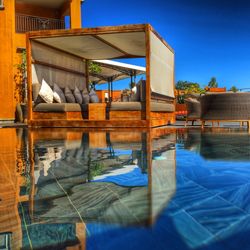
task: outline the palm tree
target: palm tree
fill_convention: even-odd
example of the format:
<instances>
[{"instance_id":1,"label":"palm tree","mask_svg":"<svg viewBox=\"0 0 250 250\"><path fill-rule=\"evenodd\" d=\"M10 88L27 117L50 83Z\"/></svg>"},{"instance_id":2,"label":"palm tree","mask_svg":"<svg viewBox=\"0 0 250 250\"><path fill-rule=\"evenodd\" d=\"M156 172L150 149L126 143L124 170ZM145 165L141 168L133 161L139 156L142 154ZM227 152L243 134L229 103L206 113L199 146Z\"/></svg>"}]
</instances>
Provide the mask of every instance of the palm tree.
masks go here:
<instances>
[{"instance_id":1,"label":"palm tree","mask_svg":"<svg viewBox=\"0 0 250 250\"><path fill-rule=\"evenodd\" d=\"M236 92L238 92L239 89L235 86L232 86L229 91Z\"/></svg>"},{"instance_id":2,"label":"palm tree","mask_svg":"<svg viewBox=\"0 0 250 250\"><path fill-rule=\"evenodd\" d=\"M215 77L212 77L208 84L208 87L213 88L217 88L218 86L218 84Z\"/></svg>"}]
</instances>

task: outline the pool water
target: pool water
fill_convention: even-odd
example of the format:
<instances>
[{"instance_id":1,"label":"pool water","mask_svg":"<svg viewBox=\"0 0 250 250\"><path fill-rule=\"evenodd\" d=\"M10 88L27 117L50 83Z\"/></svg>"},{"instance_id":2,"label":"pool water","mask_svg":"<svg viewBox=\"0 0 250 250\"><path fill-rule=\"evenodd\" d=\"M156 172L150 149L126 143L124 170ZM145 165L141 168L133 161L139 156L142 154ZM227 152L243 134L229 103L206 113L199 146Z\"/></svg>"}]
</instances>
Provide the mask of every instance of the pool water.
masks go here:
<instances>
[{"instance_id":1,"label":"pool water","mask_svg":"<svg viewBox=\"0 0 250 250\"><path fill-rule=\"evenodd\" d=\"M0 129L0 249L120 249L205 249L246 250L250 248L250 135L245 129L224 129L214 130L160 128L147 131L126 130L106 131L91 131L76 129Z\"/></svg>"}]
</instances>

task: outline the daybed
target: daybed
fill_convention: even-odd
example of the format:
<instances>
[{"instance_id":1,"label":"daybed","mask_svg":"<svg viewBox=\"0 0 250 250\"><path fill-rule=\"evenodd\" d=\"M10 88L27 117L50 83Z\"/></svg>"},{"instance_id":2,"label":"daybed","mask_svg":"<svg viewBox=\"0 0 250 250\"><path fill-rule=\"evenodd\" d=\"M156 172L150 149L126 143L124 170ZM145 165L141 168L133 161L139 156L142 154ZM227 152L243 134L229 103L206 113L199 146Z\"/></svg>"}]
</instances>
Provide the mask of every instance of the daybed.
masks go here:
<instances>
[{"instance_id":1,"label":"daybed","mask_svg":"<svg viewBox=\"0 0 250 250\"><path fill-rule=\"evenodd\" d=\"M28 126L51 127L138 127L151 127L164 125L175 122L174 103L174 54L172 49L154 30L151 26L147 25L130 25L113 27L90 28L74 30L62 30L31 32L27 34L28 105ZM119 78L122 73L109 78L103 76L94 74L89 71L89 63L94 60L115 59L117 58L145 58L146 66L146 77L144 93L136 101L136 103L116 103L112 102L104 103L77 104L59 103L34 104L32 98L34 83L41 83L44 78L51 87L55 83L62 88L69 87L73 91L76 85L81 92L84 89L89 89L89 82L92 77L96 77L109 83L109 98L112 91L112 82ZM112 101L111 97L108 101Z\"/></svg>"}]
</instances>

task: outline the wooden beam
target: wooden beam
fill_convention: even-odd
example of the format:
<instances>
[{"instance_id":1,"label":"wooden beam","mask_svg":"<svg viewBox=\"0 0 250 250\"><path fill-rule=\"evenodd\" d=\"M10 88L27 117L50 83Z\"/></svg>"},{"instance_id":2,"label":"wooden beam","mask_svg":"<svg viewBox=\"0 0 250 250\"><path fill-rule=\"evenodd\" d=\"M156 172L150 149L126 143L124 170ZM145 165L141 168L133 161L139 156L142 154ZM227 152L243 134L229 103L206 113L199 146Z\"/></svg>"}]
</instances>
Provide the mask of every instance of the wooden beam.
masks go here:
<instances>
[{"instance_id":1,"label":"wooden beam","mask_svg":"<svg viewBox=\"0 0 250 250\"><path fill-rule=\"evenodd\" d=\"M90 73L89 72L89 60L85 60L85 69L86 83L86 87L89 92L89 77Z\"/></svg>"},{"instance_id":2,"label":"wooden beam","mask_svg":"<svg viewBox=\"0 0 250 250\"><path fill-rule=\"evenodd\" d=\"M31 52L31 42L28 35L27 34L26 44L26 48L27 66L27 86L28 104L28 123L31 119L32 121L32 70L31 66L32 64L31 59L32 61Z\"/></svg>"},{"instance_id":3,"label":"wooden beam","mask_svg":"<svg viewBox=\"0 0 250 250\"><path fill-rule=\"evenodd\" d=\"M94 28L90 28L65 30L53 30L35 31L29 32L30 39L41 38L51 37L70 36L94 35L110 34L123 33L141 32L145 32L146 27L145 23L141 25L132 25L114 26L110 26Z\"/></svg>"},{"instance_id":4,"label":"wooden beam","mask_svg":"<svg viewBox=\"0 0 250 250\"><path fill-rule=\"evenodd\" d=\"M60 49L54 46L50 45L47 44L36 40L32 40L32 43L36 43L42 45L42 46L46 46L47 47L55 50L59 52L64 53L68 55L72 56L81 60L85 60L87 59L80 56L69 52L62 49Z\"/></svg>"},{"instance_id":5,"label":"wooden beam","mask_svg":"<svg viewBox=\"0 0 250 250\"><path fill-rule=\"evenodd\" d=\"M93 35L91 36L98 40L110 47L118 51L126 56L132 56L129 54L125 51L116 46L102 38L97 35Z\"/></svg>"}]
</instances>

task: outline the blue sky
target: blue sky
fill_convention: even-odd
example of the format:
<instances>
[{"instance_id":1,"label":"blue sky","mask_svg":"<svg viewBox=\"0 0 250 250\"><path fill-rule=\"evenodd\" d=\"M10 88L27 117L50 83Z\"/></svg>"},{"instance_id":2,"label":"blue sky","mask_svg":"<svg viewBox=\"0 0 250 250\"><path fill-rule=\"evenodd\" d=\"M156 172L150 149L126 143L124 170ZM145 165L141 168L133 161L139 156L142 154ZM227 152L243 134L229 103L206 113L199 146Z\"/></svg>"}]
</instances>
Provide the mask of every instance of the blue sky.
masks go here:
<instances>
[{"instance_id":1,"label":"blue sky","mask_svg":"<svg viewBox=\"0 0 250 250\"><path fill-rule=\"evenodd\" d=\"M127 0L123 1L111 0L85 0L82 6L82 27L91 27L113 25L150 23L160 34L175 50L175 75L176 81L181 80L191 81L200 83L202 87L208 84L211 77L215 76L220 87L225 87L230 88L233 84L239 88L250 88L250 1L246 0L158 0L151 1L145 0Z\"/></svg>"}]
</instances>

